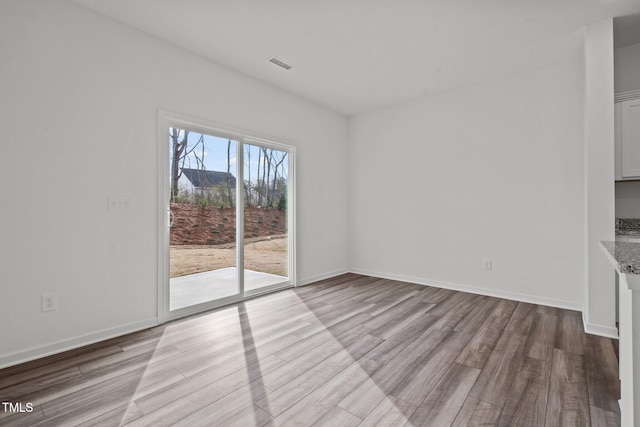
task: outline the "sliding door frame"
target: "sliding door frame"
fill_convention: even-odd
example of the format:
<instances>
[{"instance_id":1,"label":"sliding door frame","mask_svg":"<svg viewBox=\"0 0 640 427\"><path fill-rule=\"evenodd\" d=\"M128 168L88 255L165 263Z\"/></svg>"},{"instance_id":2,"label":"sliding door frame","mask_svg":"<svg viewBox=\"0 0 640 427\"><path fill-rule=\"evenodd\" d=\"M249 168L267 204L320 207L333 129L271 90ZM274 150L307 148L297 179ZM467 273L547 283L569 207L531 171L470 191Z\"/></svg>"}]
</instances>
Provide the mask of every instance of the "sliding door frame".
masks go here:
<instances>
[{"instance_id":1,"label":"sliding door frame","mask_svg":"<svg viewBox=\"0 0 640 427\"><path fill-rule=\"evenodd\" d=\"M157 289L157 310L159 323L198 313L245 300L260 295L278 290L296 286L296 208L295 197L296 193L295 146L273 141L277 138L265 138L254 132L222 125L164 110L158 110L157 207L158 240L157 247L158 264ZM169 165L169 127L174 127L237 141L236 204L236 267L238 274L238 294L231 296L171 311L170 306L170 274L169 270L170 224L169 212L170 204ZM288 152L287 213L288 267L288 281L247 292L244 291L244 144L254 145Z\"/></svg>"}]
</instances>

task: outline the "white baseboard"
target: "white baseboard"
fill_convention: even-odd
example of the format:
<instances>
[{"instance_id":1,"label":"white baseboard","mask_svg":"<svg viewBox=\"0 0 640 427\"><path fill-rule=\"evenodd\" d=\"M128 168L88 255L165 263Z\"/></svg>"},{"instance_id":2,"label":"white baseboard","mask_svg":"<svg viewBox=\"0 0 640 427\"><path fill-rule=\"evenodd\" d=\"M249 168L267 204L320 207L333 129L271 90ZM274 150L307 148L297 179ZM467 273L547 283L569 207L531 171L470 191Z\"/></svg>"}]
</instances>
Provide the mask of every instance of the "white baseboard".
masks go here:
<instances>
[{"instance_id":1,"label":"white baseboard","mask_svg":"<svg viewBox=\"0 0 640 427\"><path fill-rule=\"evenodd\" d=\"M594 324L587 321L584 311L582 317L583 322L583 326L586 333L615 339L619 339L618 329L615 327L606 326Z\"/></svg>"},{"instance_id":2,"label":"white baseboard","mask_svg":"<svg viewBox=\"0 0 640 427\"><path fill-rule=\"evenodd\" d=\"M576 303L568 301L552 299L524 294L508 292L468 285L427 279L409 276L400 275L371 271L360 269L351 269L351 273L366 275L386 279L408 282L421 285L437 287L487 296L495 297L529 303L577 311L582 311L582 306Z\"/></svg>"},{"instance_id":3,"label":"white baseboard","mask_svg":"<svg viewBox=\"0 0 640 427\"><path fill-rule=\"evenodd\" d=\"M351 272L347 269L341 269L337 270L331 272L325 273L307 278L300 281L295 286L304 286L315 282L332 278L341 275Z\"/></svg>"},{"instance_id":4,"label":"white baseboard","mask_svg":"<svg viewBox=\"0 0 640 427\"><path fill-rule=\"evenodd\" d=\"M158 321L157 317L152 317L144 320L94 332L32 348L10 354L0 355L0 369L38 359L91 344L145 329L158 325Z\"/></svg>"}]
</instances>

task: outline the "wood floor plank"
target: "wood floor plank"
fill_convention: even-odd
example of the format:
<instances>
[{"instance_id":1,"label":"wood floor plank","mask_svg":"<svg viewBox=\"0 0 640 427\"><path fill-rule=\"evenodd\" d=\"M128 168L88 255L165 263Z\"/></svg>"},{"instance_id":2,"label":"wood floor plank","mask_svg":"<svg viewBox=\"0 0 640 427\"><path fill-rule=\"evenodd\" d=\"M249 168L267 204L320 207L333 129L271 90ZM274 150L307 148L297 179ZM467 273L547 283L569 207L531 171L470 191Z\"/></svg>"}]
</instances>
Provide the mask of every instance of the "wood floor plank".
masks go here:
<instances>
[{"instance_id":1,"label":"wood floor plank","mask_svg":"<svg viewBox=\"0 0 640 427\"><path fill-rule=\"evenodd\" d=\"M132 402L129 402L121 406L110 411L104 413L97 417L77 425L79 427L116 427L125 425L143 416L143 412L138 408L136 404Z\"/></svg>"},{"instance_id":2,"label":"wood floor plank","mask_svg":"<svg viewBox=\"0 0 640 427\"><path fill-rule=\"evenodd\" d=\"M551 361L545 361L529 357L525 357L521 366L518 371L509 391L508 396L501 415L499 425L504 427L517 426L544 426L549 386L549 382Z\"/></svg>"},{"instance_id":3,"label":"wood floor plank","mask_svg":"<svg viewBox=\"0 0 640 427\"><path fill-rule=\"evenodd\" d=\"M619 405L617 400L620 394L620 383L618 379L618 362L611 340L606 338L588 334L584 334L584 356L589 396L590 405L600 408L606 411L620 413Z\"/></svg>"},{"instance_id":4,"label":"wood floor plank","mask_svg":"<svg viewBox=\"0 0 640 427\"><path fill-rule=\"evenodd\" d=\"M419 302L415 305L390 318L387 318L381 323L378 318L383 316L381 315L375 317L372 322L366 322L367 326L373 327L371 326L381 325L370 331L371 335L384 339L389 339L399 334L415 321L428 311L435 305Z\"/></svg>"},{"instance_id":5,"label":"wood floor plank","mask_svg":"<svg viewBox=\"0 0 640 427\"><path fill-rule=\"evenodd\" d=\"M619 413L607 411L603 409L594 406L590 406L591 425L595 427L619 427L621 424L621 418Z\"/></svg>"},{"instance_id":6,"label":"wood floor plank","mask_svg":"<svg viewBox=\"0 0 640 427\"><path fill-rule=\"evenodd\" d=\"M373 303L378 304L400 293L406 294L407 290L402 283L392 280L385 280L386 285L382 292L376 292L375 294L367 296L368 297L360 300L365 303Z\"/></svg>"},{"instance_id":7,"label":"wood floor plank","mask_svg":"<svg viewBox=\"0 0 640 427\"><path fill-rule=\"evenodd\" d=\"M500 300L496 305L477 331L472 339L457 358L456 361L463 364L480 369L483 367L496 345L517 306L517 302L508 300Z\"/></svg>"},{"instance_id":8,"label":"wood floor plank","mask_svg":"<svg viewBox=\"0 0 640 427\"><path fill-rule=\"evenodd\" d=\"M546 361L551 361L555 342L555 337L557 329L557 316L548 314L548 312L538 312L535 316L531 326L526 345L527 347L526 353L528 357L534 358Z\"/></svg>"},{"instance_id":9,"label":"wood floor plank","mask_svg":"<svg viewBox=\"0 0 640 427\"><path fill-rule=\"evenodd\" d=\"M246 427L250 426L255 427L260 427L268 425L273 425L272 422L273 418L258 406L256 404L249 406L224 421L224 427Z\"/></svg>"},{"instance_id":10,"label":"wood floor plank","mask_svg":"<svg viewBox=\"0 0 640 427\"><path fill-rule=\"evenodd\" d=\"M559 310L558 319L558 327L556 337L555 347L566 352L569 352L577 354L584 354L583 336L584 332L581 313L577 311L565 310Z\"/></svg>"},{"instance_id":11,"label":"wood floor plank","mask_svg":"<svg viewBox=\"0 0 640 427\"><path fill-rule=\"evenodd\" d=\"M303 398L277 417L273 424L287 426L308 426L315 422L334 407L353 389L359 384L367 380L372 373L380 366L380 364L361 357L357 362L354 362L344 370Z\"/></svg>"},{"instance_id":12,"label":"wood floor plank","mask_svg":"<svg viewBox=\"0 0 640 427\"><path fill-rule=\"evenodd\" d=\"M428 329L421 334L417 339L405 347L371 375L371 378L366 380L340 401L339 406L364 420L378 405L416 366L420 365L439 344L448 336L450 332L432 331Z\"/></svg>"},{"instance_id":13,"label":"wood floor plank","mask_svg":"<svg viewBox=\"0 0 640 427\"><path fill-rule=\"evenodd\" d=\"M326 313L313 312L316 318L316 321L305 327L299 328L294 334L300 338L307 338L319 332L326 331L327 329L339 324L357 314L364 314L359 312L354 312L353 307L335 306L328 306L334 309Z\"/></svg>"},{"instance_id":14,"label":"wood floor plank","mask_svg":"<svg viewBox=\"0 0 640 427\"><path fill-rule=\"evenodd\" d=\"M381 376L380 372L390 371L386 366L382 368L353 389L337 404L337 405L362 419L366 419L372 411L384 401L389 395L391 390L391 386L400 380L394 377L395 372L390 372L387 377Z\"/></svg>"},{"instance_id":15,"label":"wood floor plank","mask_svg":"<svg viewBox=\"0 0 640 427\"><path fill-rule=\"evenodd\" d=\"M362 421L361 419L339 407L335 406L320 419L311 426L316 427L333 427L337 426L344 427L354 427L359 425Z\"/></svg>"},{"instance_id":16,"label":"wood floor plank","mask_svg":"<svg viewBox=\"0 0 640 427\"><path fill-rule=\"evenodd\" d=\"M534 320L537 313L537 305L521 302L519 302L508 323L505 328L508 332L519 334L524 336L528 335Z\"/></svg>"},{"instance_id":17,"label":"wood floor plank","mask_svg":"<svg viewBox=\"0 0 640 427\"><path fill-rule=\"evenodd\" d=\"M71 366L75 366L82 361L98 358L106 354L122 351L119 345L119 342L129 336L136 334L145 335L151 332L151 328L133 333L109 339L70 350L20 364L1 369L3 376L0 381L6 378L15 376L21 373L32 376L33 375L51 373L53 369L64 369ZM5 385L0 382L0 387Z\"/></svg>"},{"instance_id":18,"label":"wood floor plank","mask_svg":"<svg viewBox=\"0 0 640 427\"><path fill-rule=\"evenodd\" d=\"M369 359L386 363L408 347L413 342L420 339L419 337L425 333L438 319L436 316L432 316L427 313L414 318L405 328L393 336L387 339L365 356ZM442 339L448 333L440 331L436 331L435 336L439 337L438 340Z\"/></svg>"},{"instance_id":19,"label":"wood floor plank","mask_svg":"<svg viewBox=\"0 0 640 427\"><path fill-rule=\"evenodd\" d=\"M198 383L194 385L190 383L199 377L188 378L170 388L166 387L140 398L135 402L146 415L134 421L131 425L172 425L196 413L205 418L207 411L199 412L205 408L210 408L222 401L222 408L226 404L231 405L231 410L223 413L230 418L250 405L243 405L248 396L254 396L255 400L262 398L266 393L265 387L256 381L262 374L278 367L283 361L279 361L273 356L264 360L250 364L246 368L230 373L222 378L205 384ZM219 375L217 370L212 370L212 376Z\"/></svg>"},{"instance_id":20,"label":"wood floor plank","mask_svg":"<svg viewBox=\"0 0 640 427\"><path fill-rule=\"evenodd\" d=\"M130 351L122 352L118 353L78 365L79 370L84 374L94 371L102 370L111 366L122 366L122 364L131 362L136 363L143 360L150 363L182 353L181 351L172 346L168 346L158 349L155 344L150 344L145 346L136 348Z\"/></svg>"},{"instance_id":21,"label":"wood floor plank","mask_svg":"<svg viewBox=\"0 0 640 427\"><path fill-rule=\"evenodd\" d=\"M482 298L478 298L475 306L468 315L464 318L455 326L454 331L458 332L463 331L469 334L474 333L481 327L492 312L499 300L497 298L483 297Z\"/></svg>"},{"instance_id":22,"label":"wood floor plank","mask_svg":"<svg viewBox=\"0 0 640 427\"><path fill-rule=\"evenodd\" d=\"M184 415L186 416L167 424L166 419L155 420L153 424L144 424L153 426L162 425L181 427L208 427L214 425L223 425L226 420L237 415L245 409L253 406L254 402L265 396L266 392L265 387L256 382L253 382L198 410ZM145 417L138 420L145 420Z\"/></svg>"},{"instance_id":23,"label":"wood floor plank","mask_svg":"<svg viewBox=\"0 0 640 427\"><path fill-rule=\"evenodd\" d=\"M469 396L465 401L461 409L455 419L452 425L454 427L464 427L497 426L502 409L489 403Z\"/></svg>"},{"instance_id":24,"label":"wood floor plank","mask_svg":"<svg viewBox=\"0 0 640 427\"><path fill-rule=\"evenodd\" d=\"M72 379L76 379L82 376L80 369L76 366L60 371L37 377L27 381L18 383L3 389L2 390L0 397L3 401L18 401L23 396L28 395L44 388L52 386L57 386Z\"/></svg>"},{"instance_id":25,"label":"wood floor plank","mask_svg":"<svg viewBox=\"0 0 640 427\"><path fill-rule=\"evenodd\" d=\"M300 329L291 333L302 340L312 337L318 334L322 334L329 333L334 336L340 335L344 332L349 330L350 327L361 328L363 323L368 321L371 319L371 315L365 313L355 312L351 311L348 316L345 316L338 318L316 323ZM366 330L371 330L367 326Z\"/></svg>"},{"instance_id":26,"label":"wood floor plank","mask_svg":"<svg viewBox=\"0 0 640 427\"><path fill-rule=\"evenodd\" d=\"M166 369L176 369L186 376L190 374L189 367L193 364L197 365L198 372L212 365L221 365L224 361L235 358L244 353L245 349L242 341L242 337L240 333L232 340L214 340L209 346L203 345L167 358L157 361L150 365L147 365L150 372ZM293 341L295 339L289 338Z\"/></svg>"},{"instance_id":27,"label":"wood floor plank","mask_svg":"<svg viewBox=\"0 0 640 427\"><path fill-rule=\"evenodd\" d=\"M468 300L463 300L460 304L456 305L454 309L450 310L444 314L430 327L435 330L446 331L453 331L456 327L475 307L475 303L471 302Z\"/></svg>"},{"instance_id":28,"label":"wood floor plank","mask_svg":"<svg viewBox=\"0 0 640 427\"><path fill-rule=\"evenodd\" d=\"M323 296L322 302L329 305L333 305L339 302L351 299L357 296L363 292L360 288L347 287L337 292L333 293L328 296Z\"/></svg>"},{"instance_id":29,"label":"wood floor plank","mask_svg":"<svg viewBox=\"0 0 640 427\"><path fill-rule=\"evenodd\" d=\"M342 295L346 293L351 293L354 288L360 287L360 285L377 282L377 279L364 276L352 281L335 284L330 286L318 287L315 286L311 287L312 292L306 293L296 293L306 305L308 305L320 300L323 303L333 300L335 301L335 297ZM369 290L365 288L365 293L369 293ZM309 289L308 285L306 288Z\"/></svg>"},{"instance_id":30,"label":"wood floor plank","mask_svg":"<svg viewBox=\"0 0 640 427\"><path fill-rule=\"evenodd\" d=\"M293 317L298 317L311 314L304 304L299 303L292 305L289 300L280 301L287 305L286 310L279 310L273 314L270 309L263 307L251 310L251 316L247 318L247 309L225 310L213 313L207 323L197 318L190 322L183 322L175 324L171 324L156 328L157 333L145 335L139 338L132 338L120 343L120 347L125 351L144 345L156 343L157 348L171 344L182 351L191 349L190 343L197 346L204 341L211 341L216 343L222 340L227 340L236 336L237 332L248 325L258 329L263 326L276 327L284 321L291 321Z\"/></svg>"},{"instance_id":31,"label":"wood floor plank","mask_svg":"<svg viewBox=\"0 0 640 427\"><path fill-rule=\"evenodd\" d=\"M537 305L536 309L537 313L549 316L558 316L558 312L562 309L559 309L555 307L546 306L542 305Z\"/></svg>"},{"instance_id":32,"label":"wood floor plank","mask_svg":"<svg viewBox=\"0 0 640 427\"><path fill-rule=\"evenodd\" d=\"M454 291L448 289L432 287L426 291L421 294L422 301L428 303L433 303L437 304L440 303L453 295Z\"/></svg>"},{"instance_id":33,"label":"wood floor plank","mask_svg":"<svg viewBox=\"0 0 640 427\"><path fill-rule=\"evenodd\" d=\"M349 283L347 287L338 292L333 293L329 296L325 296L322 298L322 302L330 305L334 305L346 302L360 302L365 299L374 295L377 288L375 284L376 281L370 278L364 277L360 279ZM383 285L380 289L386 289Z\"/></svg>"},{"instance_id":34,"label":"wood floor plank","mask_svg":"<svg viewBox=\"0 0 640 427\"><path fill-rule=\"evenodd\" d=\"M275 336L281 336L298 330L309 324L314 320L312 315L306 309L300 313L292 313L288 312L279 317L275 317L271 321L255 322L243 317L243 315L238 319L234 320L235 324L232 327L224 329L230 329L230 333L221 334L220 332L214 332L204 335L176 340L174 346L182 352L201 349L204 343L213 343L221 349L228 345L232 345L235 343L244 343L248 338L255 341L263 339L269 339Z\"/></svg>"},{"instance_id":35,"label":"wood floor plank","mask_svg":"<svg viewBox=\"0 0 640 427\"><path fill-rule=\"evenodd\" d=\"M359 427L400 427L406 425L412 415L415 411L416 407L393 396L388 396L363 420Z\"/></svg>"},{"instance_id":36,"label":"wood floor plank","mask_svg":"<svg viewBox=\"0 0 640 427\"><path fill-rule=\"evenodd\" d=\"M409 421L411 425L423 425L448 426L452 424L458 414L479 374L480 370L456 363L453 363L434 388L420 405L411 417Z\"/></svg>"},{"instance_id":37,"label":"wood floor plank","mask_svg":"<svg viewBox=\"0 0 640 427\"><path fill-rule=\"evenodd\" d=\"M263 342L258 344L248 344L245 346L240 346L211 355L206 355L202 357L183 364L177 368L182 374L188 377L199 374L206 369L223 366L230 360L237 358L243 359L243 355L248 351L258 351L263 358L294 343L299 339L295 336L290 334L285 334Z\"/></svg>"},{"instance_id":38,"label":"wood floor plank","mask_svg":"<svg viewBox=\"0 0 640 427\"><path fill-rule=\"evenodd\" d=\"M503 332L502 330L484 324L476 333L458 356L456 360L458 362L477 369L482 369L491 354Z\"/></svg>"},{"instance_id":39,"label":"wood floor plank","mask_svg":"<svg viewBox=\"0 0 640 427\"><path fill-rule=\"evenodd\" d=\"M136 404L146 415L165 408L169 408L184 399L191 405L199 409L209 403L221 398L226 394L246 385L277 368L283 365L285 361L274 356L262 358L259 362L247 363L243 357L238 365L231 367L214 367L201 372L197 375L188 377L169 387L164 387L137 400ZM197 402L199 398L203 405Z\"/></svg>"},{"instance_id":40,"label":"wood floor plank","mask_svg":"<svg viewBox=\"0 0 640 427\"><path fill-rule=\"evenodd\" d=\"M143 371L139 371L138 375L119 377L114 380L102 383L98 386L88 388L52 401L43 404L43 411L46 418L33 426L68 425L76 425L91 420L128 403L185 378L176 371L170 372L163 372L145 376Z\"/></svg>"},{"instance_id":41,"label":"wood floor plank","mask_svg":"<svg viewBox=\"0 0 640 427\"><path fill-rule=\"evenodd\" d=\"M435 308L431 309L431 315L442 316L446 314L460 306L464 303L472 303L475 305L476 301L482 298L472 294L461 292L454 292L450 297L446 299L439 303L435 304Z\"/></svg>"},{"instance_id":42,"label":"wood floor plank","mask_svg":"<svg viewBox=\"0 0 640 427\"><path fill-rule=\"evenodd\" d=\"M553 362L551 373L549 392L545 423L545 427L570 425L583 426L591 425L585 366L583 356L554 349Z\"/></svg>"},{"instance_id":43,"label":"wood floor plank","mask_svg":"<svg viewBox=\"0 0 640 427\"><path fill-rule=\"evenodd\" d=\"M29 362L17 367L12 367L1 370L0 381L0 390L32 380L39 380L39 378L62 372L68 369L76 368L79 364L109 356L124 351L118 345L110 345L108 346L87 349L86 353L70 352L65 352L64 354L70 353L68 359L59 360L59 357L48 357L43 360L53 360L50 364L40 361Z\"/></svg>"},{"instance_id":44,"label":"wood floor plank","mask_svg":"<svg viewBox=\"0 0 640 427\"><path fill-rule=\"evenodd\" d=\"M469 396L488 402L495 406L502 408L508 396L509 389L520 365L525 347L526 337L516 333L509 333L504 331L499 340L484 366L478 379L471 391Z\"/></svg>"},{"instance_id":45,"label":"wood floor plank","mask_svg":"<svg viewBox=\"0 0 640 427\"><path fill-rule=\"evenodd\" d=\"M411 370L393 390L390 394L416 406L420 405L436 386L441 378L453 363L455 359L450 356L453 354L458 354L468 342L471 336L460 332L451 332L429 355L420 365ZM477 371L472 368L466 367L467 369L461 367L454 373ZM418 407L418 411L422 413Z\"/></svg>"},{"instance_id":46,"label":"wood floor plank","mask_svg":"<svg viewBox=\"0 0 640 427\"><path fill-rule=\"evenodd\" d=\"M384 327L384 326L395 319L399 316L404 314L411 310L415 309L415 307L419 307L418 310L422 308L428 309L434 305L425 303L416 298L408 298L390 307L385 310L374 315L371 321L368 323L372 330Z\"/></svg>"},{"instance_id":47,"label":"wood floor plank","mask_svg":"<svg viewBox=\"0 0 640 427\"><path fill-rule=\"evenodd\" d=\"M325 342L321 345L306 353L302 354L298 357L276 369L262 376L258 381L265 385L270 390L275 390L292 381L299 376L305 374L309 371L309 367L316 366L337 353L343 350L368 334L366 329L356 330L355 327L352 331L348 331L338 339L335 338Z\"/></svg>"},{"instance_id":48,"label":"wood floor plank","mask_svg":"<svg viewBox=\"0 0 640 427\"><path fill-rule=\"evenodd\" d=\"M340 320L353 315L356 307L361 307L357 304L345 307L345 306L325 304L323 303L312 305L307 305L305 302L305 309L318 323L325 323L330 320L340 317Z\"/></svg>"},{"instance_id":49,"label":"wood floor plank","mask_svg":"<svg viewBox=\"0 0 640 427\"><path fill-rule=\"evenodd\" d=\"M376 279L369 283L365 284L361 282L352 284L352 286L357 288L362 292L358 294L347 300L344 301L348 303L358 302L365 306L369 303L365 303L366 299L381 295L389 290L389 285L391 281L387 279ZM342 304L342 302L336 302L336 306Z\"/></svg>"},{"instance_id":50,"label":"wood floor plank","mask_svg":"<svg viewBox=\"0 0 640 427\"><path fill-rule=\"evenodd\" d=\"M358 312L352 316L342 321L330 326L326 327L326 330L337 336L354 330L372 319L372 317L370 314ZM369 329L368 327L365 329Z\"/></svg>"},{"instance_id":51,"label":"wood floor plank","mask_svg":"<svg viewBox=\"0 0 640 427\"><path fill-rule=\"evenodd\" d=\"M29 413L9 413L4 411L0 412L0 425L4 427L20 427L31 426L45 419L45 417L42 410L36 407L35 406L33 411Z\"/></svg>"},{"instance_id":52,"label":"wood floor plank","mask_svg":"<svg viewBox=\"0 0 640 427\"><path fill-rule=\"evenodd\" d=\"M402 290L394 290L394 292L389 296L379 301L371 301L371 299L364 300L367 302L371 302L375 303L375 306L363 312L376 316L382 313L392 307L412 298L420 292L418 291L403 292Z\"/></svg>"},{"instance_id":53,"label":"wood floor plank","mask_svg":"<svg viewBox=\"0 0 640 427\"><path fill-rule=\"evenodd\" d=\"M345 369L355 361L359 360L362 356L378 345L382 340L376 337L366 335L332 356L310 369L303 375L297 377L285 385L272 392L269 392L267 396L254 402L272 416L276 417L317 388Z\"/></svg>"},{"instance_id":54,"label":"wood floor plank","mask_svg":"<svg viewBox=\"0 0 640 427\"><path fill-rule=\"evenodd\" d=\"M371 426L466 425L619 425L616 341L584 334L580 312L347 273L303 287L285 290L230 306L0 371L0 399L34 403L34 412L22 415L0 411L0 425L120 426L205 425L271 426L352 425Z\"/></svg>"},{"instance_id":55,"label":"wood floor plank","mask_svg":"<svg viewBox=\"0 0 640 427\"><path fill-rule=\"evenodd\" d=\"M495 306L495 307L485 321L484 320L483 326L495 328L501 330L505 329L506 326L509 322L518 304L516 301L511 300L507 300L501 299Z\"/></svg>"},{"instance_id":56,"label":"wood floor plank","mask_svg":"<svg viewBox=\"0 0 640 427\"><path fill-rule=\"evenodd\" d=\"M108 381L127 376L138 377L142 371L146 375L150 375L164 370L162 369L155 370L154 365L146 365L143 360L139 363L133 364L130 363L123 366L110 366L106 369L92 372L79 377L75 377L63 383L49 386L20 397L21 400L32 402L34 406L41 407L46 403L64 397L91 387L95 387L99 388L103 385L109 384ZM0 419L3 415L0 411Z\"/></svg>"},{"instance_id":57,"label":"wood floor plank","mask_svg":"<svg viewBox=\"0 0 640 427\"><path fill-rule=\"evenodd\" d=\"M306 338L299 338L296 340L290 345L274 353L277 356L285 360L290 361L302 356L317 347L329 341L336 339L335 335L325 329L324 329Z\"/></svg>"}]
</instances>

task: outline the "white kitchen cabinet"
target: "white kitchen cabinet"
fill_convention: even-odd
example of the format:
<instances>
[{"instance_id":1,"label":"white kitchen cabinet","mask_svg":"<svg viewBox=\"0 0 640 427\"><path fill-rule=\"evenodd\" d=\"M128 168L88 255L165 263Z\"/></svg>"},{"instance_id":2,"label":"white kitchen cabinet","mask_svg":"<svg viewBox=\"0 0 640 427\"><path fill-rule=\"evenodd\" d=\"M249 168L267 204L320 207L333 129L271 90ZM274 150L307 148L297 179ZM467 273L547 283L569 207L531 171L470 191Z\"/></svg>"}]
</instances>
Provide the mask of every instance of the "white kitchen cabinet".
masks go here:
<instances>
[{"instance_id":1,"label":"white kitchen cabinet","mask_svg":"<svg viewBox=\"0 0 640 427\"><path fill-rule=\"evenodd\" d=\"M619 403L621 415L621 427L640 427L640 255L640 244L615 240L615 242L600 242L606 255L616 268L619 280L618 292L619 322L619 359L620 397Z\"/></svg>"},{"instance_id":2,"label":"white kitchen cabinet","mask_svg":"<svg viewBox=\"0 0 640 427\"><path fill-rule=\"evenodd\" d=\"M620 274L620 284L619 303L620 311L619 330L619 371L621 390L620 408L621 412L621 427L640 427L640 275Z\"/></svg>"},{"instance_id":3,"label":"white kitchen cabinet","mask_svg":"<svg viewBox=\"0 0 640 427\"><path fill-rule=\"evenodd\" d=\"M615 103L615 121L616 131L615 135L616 147L616 172L615 170L616 180L640 179L640 99L632 99Z\"/></svg>"}]
</instances>

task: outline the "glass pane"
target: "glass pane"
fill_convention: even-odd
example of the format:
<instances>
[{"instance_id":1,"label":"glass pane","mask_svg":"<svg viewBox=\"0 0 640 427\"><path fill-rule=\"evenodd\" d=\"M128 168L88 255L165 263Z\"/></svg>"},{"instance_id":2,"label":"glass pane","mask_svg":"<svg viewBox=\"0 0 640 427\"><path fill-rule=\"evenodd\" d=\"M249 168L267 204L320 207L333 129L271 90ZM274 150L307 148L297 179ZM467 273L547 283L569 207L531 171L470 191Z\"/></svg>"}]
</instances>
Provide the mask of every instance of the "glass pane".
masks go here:
<instances>
[{"instance_id":1,"label":"glass pane","mask_svg":"<svg viewBox=\"0 0 640 427\"><path fill-rule=\"evenodd\" d=\"M238 294L236 251L236 163L237 141L177 128L171 128L169 133L170 177L170 215L171 219L170 234L170 311Z\"/></svg>"},{"instance_id":2,"label":"glass pane","mask_svg":"<svg viewBox=\"0 0 640 427\"><path fill-rule=\"evenodd\" d=\"M244 149L244 288L245 292L288 281L289 274L288 255L288 224L287 217L289 156L287 152L255 145L245 144Z\"/></svg>"}]
</instances>

